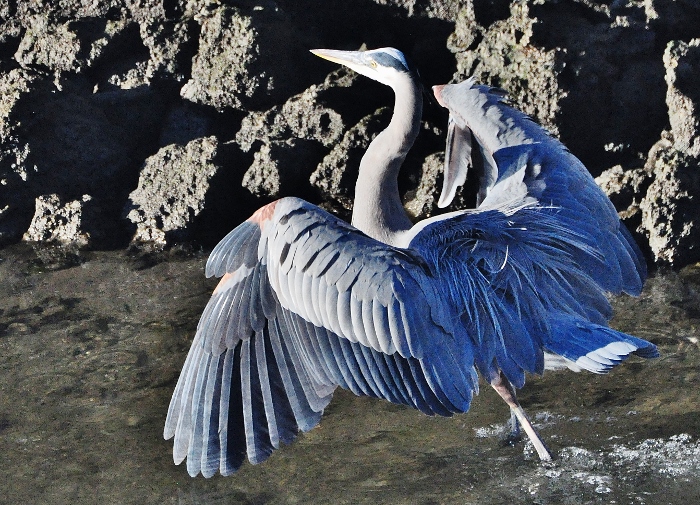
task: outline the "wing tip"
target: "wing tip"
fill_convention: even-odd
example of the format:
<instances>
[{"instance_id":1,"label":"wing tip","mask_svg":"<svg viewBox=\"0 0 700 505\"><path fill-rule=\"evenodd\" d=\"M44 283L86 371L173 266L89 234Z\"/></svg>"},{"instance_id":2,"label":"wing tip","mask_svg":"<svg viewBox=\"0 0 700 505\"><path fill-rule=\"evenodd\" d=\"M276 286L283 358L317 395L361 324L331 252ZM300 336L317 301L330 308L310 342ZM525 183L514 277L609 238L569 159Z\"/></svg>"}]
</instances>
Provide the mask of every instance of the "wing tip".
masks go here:
<instances>
[{"instance_id":1,"label":"wing tip","mask_svg":"<svg viewBox=\"0 0 700 505\"><path fill-rule=\"evenodd\" d=\"M594 373L606 373L616 366L620 364L633 354L639 357L647 359L655 358L659 356L658 350L654 344L641 340L634 343L627 339L611 342L602 347L593 350L573 361L574 365Z\"/></svg>"},{"instance_id":2,"label":"wing tip","mask_svg":"<svg viewBox=\"0 0 700 505\"><path fill-rule=\"evenodd\" d=\"M574 318L563 315L552 319L552 333L545 345L546 351L562 357L565 361L565 365L573 369L584 369L594 373L606 373L633 354L644 359L651 359L659 356L658 349L653 343L612 329L608 327Z\"/></svg>"}]
</instances>

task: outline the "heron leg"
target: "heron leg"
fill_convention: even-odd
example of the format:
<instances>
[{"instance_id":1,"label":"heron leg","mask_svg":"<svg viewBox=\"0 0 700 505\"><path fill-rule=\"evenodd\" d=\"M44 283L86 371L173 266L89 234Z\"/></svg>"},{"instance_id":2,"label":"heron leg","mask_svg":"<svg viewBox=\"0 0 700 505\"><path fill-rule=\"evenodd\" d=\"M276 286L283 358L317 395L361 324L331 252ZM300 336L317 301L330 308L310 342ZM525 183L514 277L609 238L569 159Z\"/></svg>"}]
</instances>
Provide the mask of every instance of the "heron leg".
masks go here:
<instances>
[{"instance_id":1,"label":"heron leg","mask_svg":"<svg viewBox=\"0 0 700 505\"><path fill-rule=\"evenodd\" d=\"M509 420L510 427L510 431L504 442L508 445L514 445L522 440L521 433L520 424L513 410L510 410L510 422Z\"/></svg>"},{"instance_id":2,"label":"heron leg","mask_svg":"<svg viewBox=\"0 0 700 505\"><path fill-rule=\"evenodd\" d=\"M511 420L515 419L515 424L519 424L529 437L542 461L551 461L552 457L541 438L532 425L517 400L515 390L508 380L500 373L491 381L491 385L511 409Z\"/></svg>"}]
</instances>

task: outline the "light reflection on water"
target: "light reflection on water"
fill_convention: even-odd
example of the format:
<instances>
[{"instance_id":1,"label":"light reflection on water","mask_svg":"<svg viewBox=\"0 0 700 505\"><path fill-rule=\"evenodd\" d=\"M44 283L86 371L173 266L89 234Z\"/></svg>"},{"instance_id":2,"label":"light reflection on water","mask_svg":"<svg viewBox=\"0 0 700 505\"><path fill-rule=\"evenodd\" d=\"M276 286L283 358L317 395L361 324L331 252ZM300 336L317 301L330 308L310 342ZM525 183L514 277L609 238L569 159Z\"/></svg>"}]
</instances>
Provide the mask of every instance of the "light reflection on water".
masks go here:
<instances>
[{"instance_id":1,"label":"light reflection on water","mask_svg":"<svg viewBox=\"0 0 700 505\"><path fill-rule=\"evenodd\" d=\"M606 376L557 372L530 378L519 397L558 459L547 467L539 463L526 443L511 448L500 443L509 413L500 399L485 386L469 413L451 418L429 418L413 410L338 391L320 426L258 466L246 465L236 476L190 479L184 467L172 465L171 442L162 441L162 427L169 399L202 309L215 282L203 278L204 255L171 254L134 258L119 252L68 254L58 258L20 246L0 250L0 483L0 503L269 504L316 503L467 504L700 503L700 353L697 328L700 323L700 267L651 278L641 298L616 298L614 327L658 343L663 357L650 362L633 359Z\"/></svg>"}]
</instances>

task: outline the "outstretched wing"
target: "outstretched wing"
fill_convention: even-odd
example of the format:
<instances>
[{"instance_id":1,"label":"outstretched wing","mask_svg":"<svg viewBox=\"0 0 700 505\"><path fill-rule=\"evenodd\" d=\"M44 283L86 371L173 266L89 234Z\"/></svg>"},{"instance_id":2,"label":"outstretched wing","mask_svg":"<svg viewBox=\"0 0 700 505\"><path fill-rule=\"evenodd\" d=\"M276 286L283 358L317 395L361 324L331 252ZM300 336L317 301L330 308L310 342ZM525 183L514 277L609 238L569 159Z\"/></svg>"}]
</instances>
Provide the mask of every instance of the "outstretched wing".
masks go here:
<instances>
[{"instance_id":1,"label":"outstretched wing","mask_svg":"<svg viewBox=\"0 0 700 505\"><path fill-rule=\"evenodd\" d=\"M548 351L563 356L567 362L594 372L603 373L632 353L645 357L655 356L656 348L648 342L607 328L606 323L613 313L608 300L596 279L587 272L583 266L599 260L603 250L588 242L588 234L562 226L558 209L531 204L518 207L503 207L499 209L464 211L429 219L415 226L408 246L420 254L435 272L437 284L443 286L450 305L461 308L461 322L475 350L475 364L487 380L494 379L501 370L516 388L524 384L526 372L542 373L544 366L544 352ZM585 262L579 263L576 258L585 258Z\"/></svg>"},{"instance_id":2,"label":"outstretched wing","mask_svg":"<svg viewBox=\"0 0 700 505\"><path fill-rule=\"evenodd\" d=\"M454 85L438 86L434 88L438 101L450 110L450 125L448 137L448 153L456 149L450 146L462 146L474 139L483 158L484 172L481 177L478 208L484 210L532 204L557 207L556 219L562 227L576 231L587 246L596 248L600 254L593 255L572 253L582 270L608 292L639 294L646 276L646 265L643 257L628 231L621 222L612 204L580 161L546 131L525 115L505 104L501 90L476 85L472 79ZM455 185L465 180L471 160L453 155L446 157L445 180L441 205L448 205L455 192Z\"/></svg>"},{"instance_id":3,"label":"outstretched wing","mask_svg":"<svg viewBox=\"0 0 700 505\"><path fill-rule=\"evenodd\" d=\"M417 254L379 243L322 210L299 199L285 198L266 206L224 238L209 257L206 274L223 276L204 312L170 404L164 432L166 438L174 437L174 460L179 463L186 457L189 474L213 475L217 470L226 475L238 469L246 457L253 463L263 461L281 444L316 425L336 386L344 387L359 395L375 396L414 407L426 413L447 415L467 410L477 383L471 346L464 345L463 330L434 285L433 272Z\"/></svg>"},{"instance_id":4,"label":"outstretched wing","mask_svg":"<svg viewBox=\"0 0 700 505\"><path fill-rule=\"evenodd\" d=\"M439 216L417 224L405 238L403 245L416 249L436 271L442 286L450 286L452 303L463 308L463 322L474 343L477 368L489 379L502 370L513 385L522 386L526 372L542 372L544 351L561 355L570 367L603 373L633 352L648 358L657 354L654 345L610 329L605 325L613 313L604 292L639 294L646 272L643 258L606 195L599 189L585 167L564 146L526 116L504 104L502 91L475 85L472 79L459 84L434 87L437 100L450 111L443 191L439 203L442 207L450 204L457 187L465 182L477 152L482 156L476 209Z\"/></svg>"}]
</instances>

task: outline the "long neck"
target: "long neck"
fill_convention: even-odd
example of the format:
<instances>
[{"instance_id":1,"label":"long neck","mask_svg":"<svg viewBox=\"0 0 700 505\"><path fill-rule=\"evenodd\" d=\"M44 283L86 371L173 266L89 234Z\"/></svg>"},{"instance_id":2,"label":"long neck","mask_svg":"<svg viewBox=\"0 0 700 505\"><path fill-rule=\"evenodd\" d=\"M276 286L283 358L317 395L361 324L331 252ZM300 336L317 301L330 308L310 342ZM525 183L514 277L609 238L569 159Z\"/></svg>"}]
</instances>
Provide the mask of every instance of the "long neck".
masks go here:
<instances>
[{"instance_id":1,"label":"long neck","mask_svg":"<svg viewBox=\"0 0 700 505\"><path fill-rule=\"evenodd\" d=\"M392 245L401 233L411 228L412 224L403 207L398 188L398 176L401 166L419 131L422 112L422 98L420 90L414 81L407 75L404 79L393 86L395 94L395 106L390 124L370 144L361 161L358 179L356 185L352 224L371 237Z\"/></svg>"}]
</instances>

